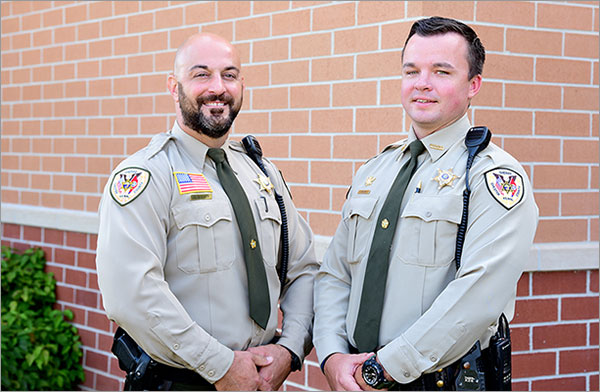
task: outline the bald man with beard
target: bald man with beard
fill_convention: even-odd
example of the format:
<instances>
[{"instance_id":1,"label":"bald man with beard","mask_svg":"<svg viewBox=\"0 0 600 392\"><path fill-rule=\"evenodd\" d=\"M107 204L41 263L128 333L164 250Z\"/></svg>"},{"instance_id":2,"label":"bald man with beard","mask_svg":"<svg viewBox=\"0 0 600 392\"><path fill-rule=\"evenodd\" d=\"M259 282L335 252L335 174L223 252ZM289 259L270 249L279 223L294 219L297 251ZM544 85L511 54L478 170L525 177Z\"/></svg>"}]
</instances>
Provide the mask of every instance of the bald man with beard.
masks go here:
<instances>
[{"instance_id":1,"label":"bald man with beard","mask_svg":"<svg viewBox=\"0 0 600 392\"><path fill-rule=\"evenodd\" d=\"M304 357L311 349L313 308L312 295L314 278L318 267L313 247L313 235L308 225L297 211L280 173L272 163L264 159L267 176L250 158L241 143L228 140L232 124L242 105L244 83L239 55L229 42L213 34L194 34L176 52L173 73L168 76L167 87L175 103L176 121L170 131L154 136L147 146L121 162L110 176L101 201L97 254L98 281L108 317L121 327L118 332L131 339L152 359L141 384L135 384L135 371L126 378L125 389L139 387L160 390L277 390L291 371L299 369ZM290 242L287 275L282 285L279 278L282 218L274 194L282 195L286 210ZM255 316L249 291L254 284L260 287L266 299L258 309L263 315L262 321ZM233 196L224 184L217 165L225 165L241 188ZM259 270L265 280L259 283L250 271L248 255L259 250ZM247 199L249 219L240 222L240 193ZM247 224L253 217L255 229L251 241L246 241ZM278 304L283 314L282 328L278 331ZM215 158L215 150L225 161Z\"/></svg>"}]
</instances>

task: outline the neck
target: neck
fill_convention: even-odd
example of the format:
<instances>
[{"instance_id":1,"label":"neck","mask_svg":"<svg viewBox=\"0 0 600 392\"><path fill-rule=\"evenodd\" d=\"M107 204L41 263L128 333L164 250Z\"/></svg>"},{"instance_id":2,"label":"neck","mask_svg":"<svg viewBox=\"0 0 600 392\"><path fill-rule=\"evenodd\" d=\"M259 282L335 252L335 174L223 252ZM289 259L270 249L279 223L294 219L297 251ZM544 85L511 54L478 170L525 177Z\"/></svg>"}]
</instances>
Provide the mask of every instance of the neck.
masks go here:
<instances>
[{"instance_id":1,"label":"neck","mask_svg":"<svg viewBox=\"0 0 600 392\"><path fill-rule=\"evenodd\" d=\"M224 135L219 138L212 138L204 134L198 132L184 125L182 120L177 119L178 124L183 131L194 138L206 145L210 148L221 148L225 143L229 135L230 130Z\"/></svg>"}]
</instances>

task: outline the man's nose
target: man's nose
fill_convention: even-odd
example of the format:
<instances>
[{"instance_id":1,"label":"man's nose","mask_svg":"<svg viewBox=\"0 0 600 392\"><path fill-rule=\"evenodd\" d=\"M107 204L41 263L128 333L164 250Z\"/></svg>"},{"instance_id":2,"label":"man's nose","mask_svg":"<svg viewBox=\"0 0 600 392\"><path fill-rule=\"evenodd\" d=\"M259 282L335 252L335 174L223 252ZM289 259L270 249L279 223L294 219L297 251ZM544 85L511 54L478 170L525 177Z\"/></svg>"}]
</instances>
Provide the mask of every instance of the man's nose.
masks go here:
<instances>
[{"instance_id":1,"label":"man's nose","mask_svg":"<svg viewBox=\"0 0 600 392\"><path fill-rule=\"evenodd\" d=\"M213 75L210 81L209 88L209 92L214 94L217 95L221 95L225 90L225 86L223 82L221 75L216 74L218 75Z\"/></svg>"},{"instance_id":2,"label":"man's nose","mask_svg":"<svg viewBox=\"0 0 600 392\"><path fill-rule=\"evenodd\" d=\"M419 90L430 90L431 88L431 83L430 76L428 73L424 72L419 74L418 78L415 82L415 88Z\"/></svg>"}]
</instances>

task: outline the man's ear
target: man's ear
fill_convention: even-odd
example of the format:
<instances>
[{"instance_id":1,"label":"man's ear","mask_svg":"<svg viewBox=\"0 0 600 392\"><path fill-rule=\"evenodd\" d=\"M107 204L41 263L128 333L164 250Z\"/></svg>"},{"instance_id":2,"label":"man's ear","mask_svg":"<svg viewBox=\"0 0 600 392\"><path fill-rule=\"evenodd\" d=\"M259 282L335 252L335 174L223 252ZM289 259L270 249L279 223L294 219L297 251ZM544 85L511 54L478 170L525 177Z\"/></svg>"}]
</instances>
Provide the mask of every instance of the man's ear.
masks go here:
<instances>
[{"instance_id":1,"label":"man's ear","mask_svg":"<svg viewBox=\"0 0 600 392\"><path fill-rule=\"evenodd\" d=\"M478 93L481 87L482 83L482 78L480 74L478 74L472 78L470 82L468 98L471 99Z\"/></svg>"},{"instance_id":2,"label":"man's ear","mask_svg":"<svg viewBox=\"0 0 600 392\"><path fill-rule=\"evenodd\" d=\"M169 74L167 81L167 87L171 95L175 102L179 102L178 89L178 83L176 78L173 74Z\"/></svg>"}]
</instances>

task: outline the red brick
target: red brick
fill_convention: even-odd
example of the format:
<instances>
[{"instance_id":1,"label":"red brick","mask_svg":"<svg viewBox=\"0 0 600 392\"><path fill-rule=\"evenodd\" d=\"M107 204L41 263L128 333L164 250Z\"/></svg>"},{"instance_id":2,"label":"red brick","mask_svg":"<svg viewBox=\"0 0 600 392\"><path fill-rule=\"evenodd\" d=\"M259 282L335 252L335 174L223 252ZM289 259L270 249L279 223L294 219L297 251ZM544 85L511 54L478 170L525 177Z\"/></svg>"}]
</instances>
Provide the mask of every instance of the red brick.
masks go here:
<instances>
[{"instance_id":1,"label":"red brick","mask_svg":"<svg viewBox=\"0 0 600 392\"><path fill-rule=\"evenodd\" d=\"M352 177L353 173L352 168L352 162L318 161L313 161L311 164L311 183L316 184L314 183L344 185L349 186L352 181Z\"/></svg>"},{"instance_id":2,"label":"red brick","mask_svg":"<svg viewBox=\"0 0 600 392\"><path fill-rule=\"evenodd\" d=\"M557 139L549 139L537 138L533 139L513 138L504 138L504 149L516 158L520 162L559 162L561 154L561 140Z\"/></svg>"},{"instance_id":3,"label":"red brick","mask_svg":"<svg viewBox=\"0 0 600 392\"><path fill-rule=\"evenodd\" d=\"M521 354L514 354L512 357L512 375L513 379L529 377L544 376L556 374L556 353L552 352L541 352L543 353Z\"/></svg>"},{"instance_id":4,"label":"red brick","mask_svg":"<svg viewBox=\"0 0 600 392\"><path fill-rule=\"evenodd\" d=\"M85 358L84 362L86 366L104 371L108 371L108 358L107 354L102 354L98 353L88 350L84 350Z\"/></svg>"},{"instance_id":5,"label":"red brick","mask_svg":"<svg viewBox=\"0 0 600 392\"><path fill-rule=\"evenodd\" d=\"M308 130L308 121L309 115L308 111L288 111L284 112L272 112L271 116L270 133L306 133Z\"/></svg>"},{"instance_id":6,"label":"red brick","mask_svg":"<svg viewBox=\"0 0 600 392\"><path fill-rule=\"evenodd\" d=\"M46 228L45 230L44 228L44 242L47 243L59 245L63 245L64 243L64 232L59 230L51 229Z\"/></svg>"},{"instance_id":7,"label":"red brick","mask_svg":"<svg viewBox=\"0 0 600 392\"><path fill-rule=\"evenodd\" d=\"M591 391L600 390L599 383L599 378L598 374L592 374L591 376L590 374L589 389L587 389Z\"/></svg>"},{"instance_id":8,"label":"red brick","mask_svg":"<svg viewBox=\"0 0 600 392\"><path fill-rule=\"evenodd\" d=\"M294 37L292 37L291 44L291 58L310 57L323 56L331 54L331 33L320 33L318 34L305 35Z\"/></svg>"},{"instance_id":9,"label":"red brick","mask_svg":"<svg viewBox=\"0 0 600 392\"><path fill-rule=\"evenodd\" d=\"M593 292L598 293L599 291L599 271L597 270L594 270L590 271L590 291Z\"/></svg>"},{"instance_id":10,"label":"red brick","mask_svg":"<svg viewBox=\"0 0 600 392\"><path fill-rule=\"evenodd\" d=\"M520 278L517 285L517 296L521 297L522 296L528 296L530 295L529 290L530 292L529 281L530 273L523 273L523 274Z\"/></svg>"},{"instance_id":11,"label":"red brick","mask_svg":"<svg viewBox=\"0 0 600 392\"><path fill-rule=\"evenodd\" d=\"M587 167L568 165L565 164L561 165L536 165L535 168L534 187L540 189L562 189L577 188L582 189L588 187L588 171Z\"/></svg>"},{"instance_id":12,"label":"red brick","mask_svg":"<svg viewBox=\"0 0 600 392\"><path fill-rule=\"evenodd\" d=\"M89 327L97 329L108 332L110 331L110 322L106 315L107 314L92 311L88 311L88 325Z\"/></svg>"},{"instance_id":13,"label":"red brick","mask_svg":"<svg viewBox=\"0 0 600 392\"><path fill-rule=\"evenodd\" d=\"M533 274L533 295L561 294L570 293L586 293L587 277L587 271L561 271L559 272L538 272Z\"/></svg>"},{"instance_id":14,"label":"red brick","mask_svg":"<svg viewBox=\"0 0 600 392\"><path fill-rule=\"evenodd\" d=\"M561 320L566 320L598 319L598 314L599 300L597 296L593 297L586 297L564 298L562 299L561 314Z\"/></svg>"},{"instance_id":15,"label":"red brick","mask_svg":"<svg viewBox=\"0 0 600 392\"><path fill-rule=\"evenodd\" d=\"M329 188L324 187L306 186L292 186L290 189L294 197L294 202L298 208L319 209L324 209L329 206L330 196Z\"/></svg>"},{"instance_id":16,"label":"red brick","mask_svg":"<svg viewBox=\"0 0 600 392\"><path fill-rule=\"evenodd\" d=\"M350 106L373 105L377 104L377 84L374 82L359 82L334 84L332 94L332 106Z\"/></svg>"},{"instance_id":17,"label":"red brick","mask_svg":"<svg viewBox=\"0 0 600 392\"><path fill-rule=\"evenodd\" d=\"M369 108L365 109L356 109L356 132L367 132L387 134L390 133L403 131L403 110L400 108Z\"/></svg>"},{"instance_id":18,"label":"red brick","mask_svg":"<svg viewBox=\"0 0 600 392\"><path fill-rule=\"evenodd\" d=\"M512 390L515 391L527 391L531 390L529 386L529 382L528 381L520 382L515 382L513 378L512 386Z\"/></svg>"},{"instance_id":19,"label":"red brick","mask_svg":"<svg viewBox=\"0 0 600 392\"><path fill-rule=\"evenodd\" d=\"M21 238L21 227L20 225L4 223L2 224L3 232L2 234L4 238L5 237L19 239Z\"/></svg>"},{"instance_id":20,"label":"red brick","mask_svg":"<svg viewBox=\"0 0 600 392\"><path fill-rule=\"evenodd\" d=\"M74 232L67 232L66 235L66 245L72 247L80 248L85 249L87 248L87 234Z\"/></svg>"},{"instance_id":21,"label":"red brick","mask_svg":"<svg viewBox=\"0 0 600 392\"><path fill-rule=\"evenodd\" d=\"M349 3L316 8L313 11L312 27L313 31L319 30L332 29L343 27L351 26L355 24L355 12L356 4L353 2Z\"/></svg>"},{"instance_id":22,"label":"red brick","mask_svg":"<svg viewBox=\"0 0 600 392\"><path fill-rule=\"evenodd\" d=\"M513 324L550 321L556 321L558 318L558 299L536 299L534 300L517 300L516 305L515 316L513 320Z\"/></svg>"},{"instance_id":23,"label":"red brick","mask_svg":"<svg viewBox=\"0 0 600 392\"><path fill-rule=\"evenodd\" d=\"M535 237L534 243L543 242L567 242L586 241L587 239L588 228L587 219L550 219L548 220L540 220L538 226Z\"/></svg>"},{"instance_id":24,"label":"red brick","mask_svg":"<svg viewBox=\"0 0 600 392\"><path fill-rule=\"evenodd\" d=\"M61 267L54 265L46 264L45 269L46 272L52 273L57 282L61 282L60 283L64 282L64 269ZM72 295L67 299L61 297L60 299L64 301L69 299L72 300ZM69 295L69 292L65 294Z\"/></svg>"},{"instance_id":25,"label":"red brick","mask_svg":"<svg viewBox=\"0 0 600 392\"><path fill-rule=\"evenodd\" d=\"M74 266L75 264L75 252L73 251L59 248L55 248L55 262L59 263L60 264Z\"/></svg>"},{"instance_id":26,"label":"red brick","mask_svg":"<svg viewBox=\"0 0 600 392\"><path fill-rule=\"evenodd\" d=\"M587 61L569 60L550 58L538 58L536 64L536 81L559 83L566 83L589 84L591 81L591 77L590 73L591 69L591 63Z\"/></svg>"},{"instance_id":27,"label":"red brick","mask_svg":"<svg viewBox=\"0 0 600 392\"><path fill-rule=\"evenodd\" d=\"M110 351L112 346L113 340L113 336L102 333L97 333L98 339L98 349L105 351ZM117 363L119 362L114 358ZM117 367L118 369L118 364ZM111 361L112 362L112 358Z\"/></svg>"},{"instance_id":28,"label":"red brick","mask_svg":"<svg viewBox=\"0 0 600 392\"><path fill-rule=\"evenodd\" d=\"M530 327L525 327L521 328L517 327L515 328L511 328L510 332L511 336L512 352L525 351L530 351Z\"/></svg>"},{"instance_id":29,"label":"red brick","mask_svg":"<svg viewBox=\"0 0 600 392\"><path fill-rule=\"evenodd\" d=\"M331 138L328 136L292 136L291 145L291 153L292 157L301 158L330 158L330 150Z\"/></svg>"},{"instance_id":30,"label":"red brick","mask_svg":"<svg viewBox=\"0 0 600 392\"><path fill-rule=\"evenodd\" d=\"M290 89L290 107L294 108L328 107L330 104L330 85L308 85L306 86L292 86Z\"/></svg>"},{"instance_id":31,"label":"red brick","mask_svg":"<svg viewBox=\"0 0 600 392\"><path fill-rule=\"evenodd\" d=\"M597 87L576 87L564 86L564 109L583 110L597 111L599 106L599 98L597 92Z\"/></svg>"},{"instance_id":32,"label":"red brick","mask_svg":"<svg viewBox=\"0 0 600 392\"><path fill-rule=\"evenodd\" d=\"M374 135L341 135L339 136L334 136L334 144L333 158L345 158L362 160L363 159L367 159L377 154L377 137Z\"/></svg>"},{"instance_id":33,"label":"red brick","mask_svg":"<svg viewBox=\"0 0 600 392\"><path fill-rule=\"evenodd\" d=\"M295 34L310 31L311 14L310 10L302 10L296 11L273 14L272 17L272 36L280 35Z\"/></svg>"},{"instance_id":34,"label":"red brick","mask_svg":"<svg viewBox=\"0 0 600 392\"><path fill-rule=\"evenodd\" d=\"M366 24L390 20L400 20L405 17L404 8L404 3L395 1L387 1L383 2L379 1L375 2L367 2L358 2L358 9L357 13L358 17L358 24Z\"/></svg>"},{"instance_id":35,"label":"red brick","mask_svg":"<svg viewBox=\"0 0 600 392\"><path fill-rule=\"evenodd\" d=\"M554 378L542 380L533 380L531 390L536 391L578 391L591 390L586 388L586 379L583 375L579 377Z\"/></svg>"},{"instance_id":36,"label":"red brick","mask_svg":"<svg viewBox=\"0 0 600 392\"><path fill-rule=\"evenodd\" d=\"M564 140L563 145L563 162L595 163L599 161L598 144L598 140Z\"/></svg>"},{"instance_id":37,"label":"red brick","mask_svg":"<svg viewBox=\"0 0 600 392\"><path fill-rule=\"evenodd\" d=\"M583 324L564 324L545 326L533 327L533 349L539 349L563 347L585 346L587 338L587 325Z\"/></svg>"},{"instance_id":38,"label":"red brick","mask_svg":"<svg viewBox=\"0 0 600 392\"><path fill-rule=\"evenodd\" d=\"M88 370L84 369L84 382L81 384L91 390L97 390L95 387L95 379L96 373L93 372Z\"/></svg>"},{"instance_id":39,"label":"red brick","mask_svg":"<svg viewBox=\"0 0 600 392\"><path fill-rule=\"evenodd\" d=\"M66 270L66 276L65 283L85 288L87 285L87 276L85 272L68 268Z\"/></svg>"},{"instance_id":40,"label":"red brick","mask_svg":"<svg viewBox=\"0 0 600 392\"><path fill-rule=\"evenodd\" d=\"M95 332L79 327L78 330L79 336L81 337L81 341L83 345L83 346L91 348L96 348L96 332Z\"/></svg>"},{"instance_id":41,"label":"red brick","mask_svg":"<svg viewBox=\"0 0 600 392\"><path fill-rule=\"evenodd\" d=\"M95 270L96 265L95 260L95 253L81 252L77 252L77 265L78 267L90 269Z\"/></svg>"},{"instance_id":42,"label":"red brick","mask_svg":"<svg viewBox=\"0 0 600 392\"><path fill-rule=\"evenodd\" d=\"M96 250L98 237L97 234L90 234L89 237L89 250L95 251Z\"/></svg>"},{"instance_id":43,"label":"red brick","mask_svg":"<svg viewBox=\"0 0 600 392\"><path fill-rule=\"evenodd\" d=\"M307 382L312 388L316 388L317 390L330 391L331 389L324 375L318 366L306 366L307 378Z\"/></svg>"},{"instance_id":44,"label":"red brick","mask_svg":"<svg viewBox=\"0 0 600 392\"><path fill-rule=\"evenodd\" d=\"M98 293L94 292L88 290L76 289L75 294L75 302L76 304L93 308L97 308L98 304Z\"/></svg>"},{"instance_id":45,"label":"red brick","mask_svg":"<svg viewBox=\"0 0 600 392\"><path fill-rule=\"evenodd\" d=\"M561 208L561 215L565 216L582 215L592 215L597 216L599 212L598 199L598 193L597 190L594 192L584 192L562 193Z\"/></svg>"},{"instance_id":46,"label":"red brick","mask_svg":"<svg viewBox=\"0 0 600 392\"><path fill-rule=\"evenodd\" d=\"M392 76L399 76L401 73L401 67L398 65L401 64L401 51L393 51L391 52L383 52L358 55L356 62L356 78L366 78Z\"/></svg>"},{"instance_id":47,"label":"red brick","mask_svg":"<svg viewBox=\"0 0 600 392\"><path fill-rule=\"evenodd\" d=\"M506 33L506 47L510 52L534 54L540 54L560 56L562 53L562 33L558 32L539 31L520 29L515 29L509 28ZM487 51L488 49L485 41L483 41ZM544 45L540 45L539 42L544 42Z\"/></svg>"},{"instance_id":48,"label":"red brick","mask_svg":"<svg viewBox=\"0 0 600 392\"><path fill-rule=\"evenodd\" d=\"M559 373L562 374L574 373L591 372L597 372L599 363L598 360L598 348L590 349L566 351L560 351L559 356Z\"/></svg>"},{"instance_id":49,"label":"red brick","mask_svg":"<svg viewBox=\"0 0 600 392\"><path fill-rule=\"evenodd\" d=\"M598 322L594 322L596 323L590 323L589 332L589 345L593 346L597 346L599 343L599 326Z\"/></svg>"},{"instance_id":50,"label":"red brick","mask_svg":"<svg viewBox=\"0 0 600 392\"><path fill-rule=\"evenodd\" d=\"M100 390L113 391L122 390L119 380L105 376L101 374L96 374L96 382L95 386L96 390Z\"/></svg>"},{"instance_id":51,"label":"red brick","mask_svg":"<svg viewBox=\"0 0 600 392\"><path fill-rule=\"evenodd\" d=\"M311 132L322 132L326 133L337 132L352 132L353 124L353 109L334 109L332 110L313 110L311 114Z\"/></svg>"},{"instance_id":52,"label":"red brick","mask_svg":"<svg viewBox=\"0 0 600 392\"><path fill-rule=\"evenodd\" d=\"M69 309L73 314L73 320L69 321L73 324L76 324L85 325L85 310L78 307L76 307L72 306L68 303L64 305L64 310Z\"/></svg>"},{"instance_id":53,"label":"red brick","mask_svg":"<svg viewBox=\"0 0 600 392\"><path fill-rule=\"evenodd\" d=\"M507 83L505 87L505 107L527 108L538 109L538 108L549 109L562 109L561 104L562 98L561 86L551 85L539 85L521 84ZM536 96L536 100L532 100L527 97Z\"/></svg>"},{"instance_id":54,"label":"red brick","mask_svg":"<svg viewBox=\"0 0 600 392\"><path fill-rule=\"evenodd\" d=\"M593 25L593 19L594 15L592 9L587 7L581 7L565 5L545 4L539 4L537 7L537 27L548 28L583 30L591 30Z\"/></svg>"}]
</instances>

